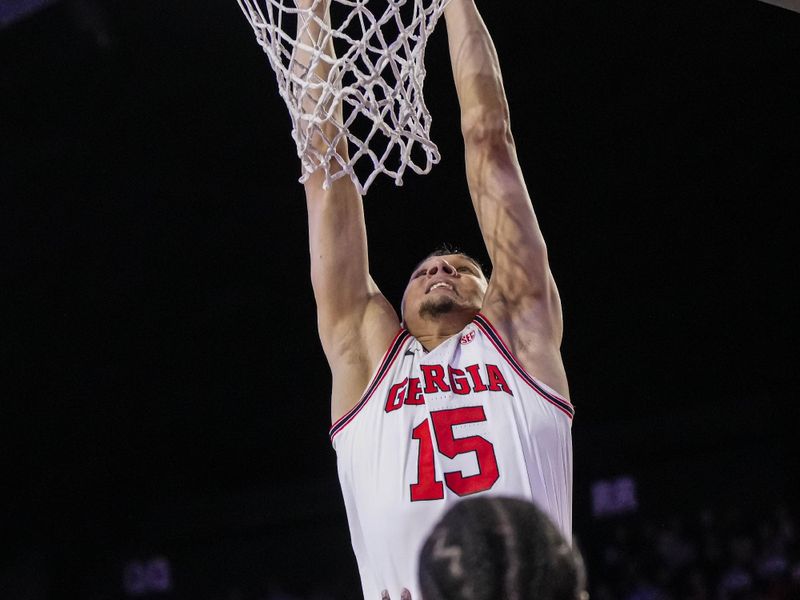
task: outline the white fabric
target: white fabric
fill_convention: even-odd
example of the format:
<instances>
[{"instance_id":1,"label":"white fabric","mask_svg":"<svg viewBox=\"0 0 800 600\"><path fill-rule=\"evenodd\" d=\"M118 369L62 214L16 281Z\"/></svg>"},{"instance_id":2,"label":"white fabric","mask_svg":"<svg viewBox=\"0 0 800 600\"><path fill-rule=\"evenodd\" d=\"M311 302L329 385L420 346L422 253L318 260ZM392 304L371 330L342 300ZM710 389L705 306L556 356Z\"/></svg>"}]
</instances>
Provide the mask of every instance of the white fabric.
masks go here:
<instances>
[{"instance_id":1,"label":"white fabric","mask_svg":"<svg viewBox=\"0 0 800 600\"><path fill-rule=\"evenodd\" d=\"M427 41L449 0L315 0L311 8L297 9L294 0L237 0L277 76L279 91L289 110L292 123L292 133L303 168L302 182L321 166L324 170L326 190L335 179L349 175L363 195L379 173L386 173L400 186L406 167L419 174L427 173L441 159L437 148L430 138L431 117L424 103L423 86L425 76L424 55ZM299 64L297 60L298 40L307 40L306 25L313 22L324 31L312 48L306 45L301 49L310 54L310 64ZM322 135L322 125L331 122L338 128L335 136L327 141L327 152L321 153L311 143L316 135ZM331 1L331 26L316 17L320 3ZM313 74L320 61L332 65L326 81L316 78ZM350 159L346 160L334 150L341 139L346 139L350 148ZM345 114L343 123L335 122L330 113L341 102ZM331 57L323 50L331 39L339 56ZM332 163L337 163L343 168L332 174ZM297 31L298 16L302 24Z\"/></svg>"},{"instance_id":2,"label":"white fabric","mask_svg":"<svg viewBox=\"0 0 800 600\"><path fill-rule=\"evenodd\" d=\"M358 406L332 426L331 433L355 552L366 600L377 600L382 590L388 588L391 598L399 598L402 587L410 589L413 598L420 598L417 577L417 556L428 533L448 508L461 499L444 480L445 472L459 472L465 477L478 474L478 453L490 467L489 446L473 437L480 436L492 445L499 474L492 487L479 493L517 497L532 500L552 518L567 539L571 539L572 490L571 405L551 389L522 372L484 316L479 316L460 333L427 354L417 340L404 331L395 342L396 352L390 349ZM411 501L411 485L418 482L422 440L412 438L412 431L426 421L430 425L435 420L440 424L430 428L436 481L442 483L442 499ZM466 451L450 459L441 450L447 451L448 438L470 438L465 444L482 446L480 451ZM465 415L480 416L475 407L481 407L486 420L443 427L442 414L461 422ZM437 364L441 369L454 368L453 379L443 378L447 390L431 375ZM489 385L488 369L493 369L495 390L477 391ZM424 400L424 404L398 404L404 395L407 400ZM489 482L485 475L476 477L481 488ZM420 392L407 382L418 377ZM497 371L507 387L498 382Z\"/></svg>"}]
</instances>

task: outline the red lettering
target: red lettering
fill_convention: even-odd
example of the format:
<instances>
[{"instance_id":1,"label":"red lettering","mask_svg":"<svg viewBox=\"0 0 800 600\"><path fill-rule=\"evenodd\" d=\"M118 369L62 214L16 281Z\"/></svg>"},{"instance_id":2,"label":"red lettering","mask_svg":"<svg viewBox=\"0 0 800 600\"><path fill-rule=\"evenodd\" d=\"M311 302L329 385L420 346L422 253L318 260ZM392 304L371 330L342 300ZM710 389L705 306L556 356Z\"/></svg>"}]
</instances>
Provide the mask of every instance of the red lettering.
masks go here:
<instances>
[{"instance_id":1,"label":"red lettering","mask_svg":"<svg viewBox=\"0 0 800 600\"><path fill-rule=\"evenodd\" d=\"M412 430L412 439L419 440L418 467L418 482L410 485L410 497L412 502L444 499L444 488L442 482L436 480L434 450L432 436L428 421L427 419Z\"/></svg>"},{"instance_id":2,"label":"red lettering","mask_svg":"<svg viewBox=\"0 0 800 600\"><path fill-rule=\"evenodd\" d=\"M405 404L410 405L420 405L424 404L424 396L423 396L419 378L411 378L409 382L407 400L406 398Z\"/></svg>"},{"instance_id":3,"label":"red lettering","mask_svg":"<svg viewBox=\"0 0 800 600\"><path fill-rule=\"evenodd\" d=\"M491 489L499 478L499 470L493 445L482 436L476 435L459 438L454 437L454 426L470 423L484 422L487 420L482 405L457 409L430 412L439 451L444 456L452 459L461 454L473 453L478 462L479 472L474 475L465 476L461 471L445 472L444 476L447 487L458 495L462 496Z\"/></svg>"},{"instance_id":4,"label":"red lettering","mask_svg":"<svg viewBox=\"0 0 800 600\"><path fill-rule=\"evenodd\" d=\"M445 374L444 368L440 365L420 365L424 375L425 383L424 391L426 394L435 393L438 391L446 392L450 391L450 388L444 380Z\"/></svg>"},{"instance_id":5,"label":"red lettering","mask_svg":"<svg viewBox=\"0 0 800 600\"><path fill-rule=\"evenodd\" d=\"M405 379L404 380L391 386L387 399L384 411L388 413L400 408L402 406L406 396L406 385L409 380Z\"/></svg>"},{"instance_id":6,"label":"red lettering","mask_svg":"<svg viewBox=\"0 0 800 600\"><path fill-rule=\"evenodd\" d=\"M472 380L473 385L472 386L474 392L482 392L487 390L486 386L482 380L479 371L479 365L474 365L466 366L466 370L469 374Z\"/></svg>"},{"instance_id":7,"label":"red lettering","mask_svg":"<svg viewBox=\"0 0 800 600\"><path fill-rule=\"evenodd\" d=\"M511 395L513 395L499 368L496 365L488 364L486 365L489 384L489 389L492 391L503 391Z\"/></svg>"},{"instance_id":8,"label":"red lettering","mask_svg":"<svg viewBox=\"0 0 800 600\"><path fill-rule=\"evenodd\" d=\"M450 384L454 392L459 395L466 395L470 393L469 385L466 377L464 371L452 367L448 367L448 371Z\"/></svg>"}]
</instances>

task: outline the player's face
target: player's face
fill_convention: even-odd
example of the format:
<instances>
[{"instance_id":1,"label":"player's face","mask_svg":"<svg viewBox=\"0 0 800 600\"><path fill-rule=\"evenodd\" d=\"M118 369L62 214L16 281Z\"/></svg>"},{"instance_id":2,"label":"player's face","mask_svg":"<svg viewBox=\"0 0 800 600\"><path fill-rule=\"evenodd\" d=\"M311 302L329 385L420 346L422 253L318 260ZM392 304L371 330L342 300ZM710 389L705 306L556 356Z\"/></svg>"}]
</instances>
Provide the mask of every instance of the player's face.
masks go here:
<instances>
[{"instance_id":1,"label":"player's face","mask_svg":"<svg viewBox=\"0 0 800 600\"><path fill-rule=\"evenodd\" d=\"M475 314L481 308L488 283L480 268L466 256L459 254L428 257L413 272L403 297L403 315L407 324L417 319L434 320L443 315L453 313Z\"/></svg>"}]
</instances>

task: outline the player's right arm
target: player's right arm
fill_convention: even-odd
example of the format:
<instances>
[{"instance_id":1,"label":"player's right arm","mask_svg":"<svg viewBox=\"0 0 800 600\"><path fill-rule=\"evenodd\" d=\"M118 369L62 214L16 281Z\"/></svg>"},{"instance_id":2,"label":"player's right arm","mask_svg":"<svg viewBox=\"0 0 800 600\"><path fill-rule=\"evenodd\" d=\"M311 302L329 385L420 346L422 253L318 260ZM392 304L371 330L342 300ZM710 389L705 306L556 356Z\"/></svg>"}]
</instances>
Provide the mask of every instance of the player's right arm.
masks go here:
<instances>
[{"instance_id":1,"label":"player's right arm","mask_svg":"<svg viewBox=\"0 0 800 600\"><path fill-rule=\"evenodd\" d=\"M347 176L336 179L327 190L323 188L324 171L320 168L309 176L305 183L308 214L311 276L318 314L318 328L322 346L331 369L333 381L331 414L333 422L348 411L358 400L369 382L369 378L400 326L397 314L381 293L369 274L366 230L362 199L351 179ZM327 62L320 61L301 76L326 78L329 67ZM317 25L311 21L300 41L311 45L321 33ZM316 136L311 142L314 150L325 153L327 140L333 138L331 125L324 137ZM327 1L318 2L318 18L329 19ZM337 148L340 155L347 156L346 140L341 139ZM300 51L297 57L301 65L309 66L309 57ZM312 0L296 0L299 8L310 8L313 4ZM339 104L332 117L342 123L342 108ZM333 58L334 50L329 39L325 52ZM332 168L341 168L333 161Z\"/></svg>"}]
</instances>

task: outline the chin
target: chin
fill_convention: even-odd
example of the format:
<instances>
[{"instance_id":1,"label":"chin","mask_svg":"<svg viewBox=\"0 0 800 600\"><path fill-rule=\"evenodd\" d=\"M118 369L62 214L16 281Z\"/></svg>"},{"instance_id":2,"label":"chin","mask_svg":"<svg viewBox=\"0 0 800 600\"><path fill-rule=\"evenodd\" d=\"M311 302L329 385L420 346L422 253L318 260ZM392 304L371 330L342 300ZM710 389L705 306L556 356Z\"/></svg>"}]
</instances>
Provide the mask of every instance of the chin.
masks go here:
<instances>
[{"instance_id":1,"label":"chin","mask_svg":"<svg viewBox=\"0 0 800 600\"><path fill-rule=\"evenodd\" d=\"M421 304L418 313L421 319L435 320L439 317L455 312L460 308L453 299L446 297L431 299L427 300Z\"/></svg>"}]
</instances>

